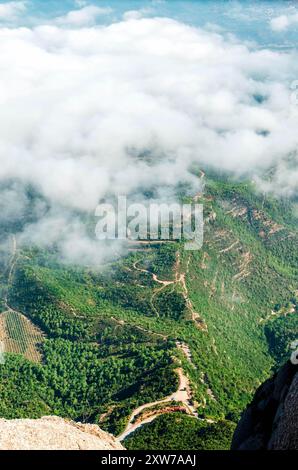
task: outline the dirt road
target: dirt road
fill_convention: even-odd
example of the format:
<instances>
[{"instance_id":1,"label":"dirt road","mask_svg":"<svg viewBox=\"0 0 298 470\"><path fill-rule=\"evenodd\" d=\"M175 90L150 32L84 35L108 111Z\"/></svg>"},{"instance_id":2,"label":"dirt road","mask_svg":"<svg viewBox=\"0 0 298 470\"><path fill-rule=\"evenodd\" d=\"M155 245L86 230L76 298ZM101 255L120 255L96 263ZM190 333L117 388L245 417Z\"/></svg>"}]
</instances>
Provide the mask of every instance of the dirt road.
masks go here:
<instances>
[{"instance_id":1,"label":"dirt road","mask_svg":"<svg viewBox=\"0 0 298 470\"><path fill-rule=\"evenodd\" d=\"M197 412L193 405L191 405L191 391L188 377L184 373L183 368L178 368L174 371L178 374L179 380L178 390L163 399L153 402L148 403L140 406L133 411L131 415L128 423L125 430L116 438L120 441L122 441L137 429L145 424L150 422L154 420L158 415L162 414L160 410L155 413L148 418L144 418L137 422L134 422L136 417L142 413L145 409L153 407L165 403L178 402L182 402L187 409L190 415L197 418L198 417Z\"/></svg>"},{"instance_id":2,"label":"dirt road","mask_svg":"<svg viewBox=\"0 0 298 470\"><path fill-rule=\"evenodd\" d=\"M3 301L7 311L11 311L13 310L8 304L8 297L9 287L11 283L15 266L15 265L17 261L17 243L15 235L11 235L11 245L12 247L11 252L11 256L8 268L7 283L7 287L6 287L4 296Z\"/></svg>"}]
</instances>

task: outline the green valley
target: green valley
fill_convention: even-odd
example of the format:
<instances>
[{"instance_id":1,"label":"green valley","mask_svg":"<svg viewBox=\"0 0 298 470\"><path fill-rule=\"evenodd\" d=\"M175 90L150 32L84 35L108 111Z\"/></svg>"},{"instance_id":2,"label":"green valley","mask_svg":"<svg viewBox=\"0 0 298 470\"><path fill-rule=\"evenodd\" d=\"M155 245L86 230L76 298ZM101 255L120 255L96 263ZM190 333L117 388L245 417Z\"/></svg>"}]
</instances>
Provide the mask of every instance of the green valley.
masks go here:
<instances>
[{"instance_id":1,"label":"green valley","mask_svg":"<svg viewBox=\"0 0 298 470\"><path fill-rule=\"evenodd\" d=\"M135 423L140 425L123 440L129 449L147 448L180 449L228 448L236 421L258 386L278 366L288 358L290 343L297 337L298 267L297 201L276 198L257 192L253 183L234 181L225 176L210 174L205 177L204 191L196 196L196 200L204 205L204 245L199 251L186 251L182 242L135 244L134 248L113 262L98 269L61 264L55 248L44 250L34 247L23 247L18 244L18 227L3 228L2 233L8 234L7 255L2 259L1 274L2 307L0 341L12 337L20 346L7 352L5 363L0 365L0 417L33 417L54 414L96 424L118 436L125 430L134 410L145 404L154 404L134 416ZM25 354L28 334L33 335L36 360ZM20 320L23 316L31 327L22 327ZM186 436L177 439L183 428Z\"/></svg>"}]
</instances>

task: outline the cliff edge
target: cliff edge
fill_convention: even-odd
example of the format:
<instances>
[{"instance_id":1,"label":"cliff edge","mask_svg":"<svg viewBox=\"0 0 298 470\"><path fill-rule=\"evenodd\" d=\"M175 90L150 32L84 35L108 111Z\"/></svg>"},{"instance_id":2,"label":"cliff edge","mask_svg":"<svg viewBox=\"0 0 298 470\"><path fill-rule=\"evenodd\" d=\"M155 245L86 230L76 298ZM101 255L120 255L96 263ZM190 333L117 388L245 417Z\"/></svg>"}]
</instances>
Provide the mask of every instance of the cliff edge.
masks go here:
<instances>
[{"instance_id":1,"label":"cliff edge","mask_svg":"<svg viewBox=\"0 0 298 470\"><path fill-rule=\"evenodd\" d=\"M51 416L38 419L18 419L10 420L0 419L0 450L124 450L124 447L111 435L103 431L96 425L77 423L58 417Z\"/></svg>"},{"instance_id":2,"label":"cliff edge","mask_svg":"<svg viewBox=\"0 0 298 470\"><path fill-rule=\"evenodd\" d=\"M275 375L260 386L256 393L252 402L244 412L234 433L231 450L298 450L298 366L288 362Z\"/></svg>"}]
</instances>

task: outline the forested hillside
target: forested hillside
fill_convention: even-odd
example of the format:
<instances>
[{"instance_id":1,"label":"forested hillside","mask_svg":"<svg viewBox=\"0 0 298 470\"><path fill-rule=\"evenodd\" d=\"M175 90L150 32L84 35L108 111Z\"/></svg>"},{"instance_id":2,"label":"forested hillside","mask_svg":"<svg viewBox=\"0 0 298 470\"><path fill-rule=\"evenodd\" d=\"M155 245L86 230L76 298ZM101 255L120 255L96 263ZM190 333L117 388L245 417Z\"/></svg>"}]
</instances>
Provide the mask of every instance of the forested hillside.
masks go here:
<instances>
[{"instance_id":1,"label":"forested hillside","mask_svg":"<svg viewBox=\"0 0 298 470\"><path fill-rule=\"evenodd\" d=\"M135 425L137 430L126 436L127 448L143 448L146 441L149 448L188 448L185 439L194 448L227 448L240 412L250 400L257 387L274 369L288 358L291 342L297 336L298 256L297 208L295 201L277 199L257 192L253 183L230 181L227 177L205 176L205 191L197 195L196 200L204 205L205 226L203 248L197 251L185 251L181 242L142 245L114 262L95 269L60 264L55 248L43 251L36 247L24 248L18 244L19 225L2 228L3 239L7 239L7 251L1 258L2 312L0 316L1 340L7 347L6 362L0 365L0 416L7 418L32 417L55 414L97 424L116 435ZM129 423L133 410L145 404L152 404L135 415ZM183 426L185 437L176 440Z\"/></svg>"}]
</instances>

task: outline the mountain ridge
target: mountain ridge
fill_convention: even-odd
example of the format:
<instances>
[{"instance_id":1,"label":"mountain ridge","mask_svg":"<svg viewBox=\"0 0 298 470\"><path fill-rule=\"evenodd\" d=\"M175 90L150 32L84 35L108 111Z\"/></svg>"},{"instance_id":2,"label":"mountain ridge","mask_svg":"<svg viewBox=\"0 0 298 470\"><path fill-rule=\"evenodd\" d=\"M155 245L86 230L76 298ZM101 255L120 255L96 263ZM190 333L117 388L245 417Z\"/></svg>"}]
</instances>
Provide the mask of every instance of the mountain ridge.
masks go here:
<instances>
[{"instance_id":1,"label":"mountain ridge","mask_svg":"<svg viewBox=\"0 0 298 470\"><path fill-rule=\"evenodd\" d=\"M73 420L94 423L115 435L122 435L135 411L147 404L158 403L146 411L157 419L137 430L127 438L132 449L154 427L158 435L151 447L160 445L160 422L179 439L182 420L192 435L204 436L204 445L219 448L223 427L227 430L223 443L225 447L242 410L250 402L255 389L288 357L290 344L297 336L297 218L295 214L295 201L274 198L260 193L252 183L206 173L203 191L194 197L204 205L205 232L202 250L190 252L183 249L183 242L141 244L101 269L62 264L54 247L42 248L18 244L19 233L15 228L16 243L8 244L1 262L2 312L0 316L0 338L6 347L5 362L0 368L0 415L6 418L36 418L51 414L69 417ZM195 408L198 419L188 416L187 407L175 400L172 407L160 402L175 393L179 385L176 371L180 367L187 378L189 405ZM180 198L188 203L195 199L185 195ZM207 437L216 434L217 439L208 441ZM170 447L176 444L166 441L164 445ZM147 418L139 414L137 421ZM8 233L4 225L2 234Z\"/></svg>"}]
</instances>

